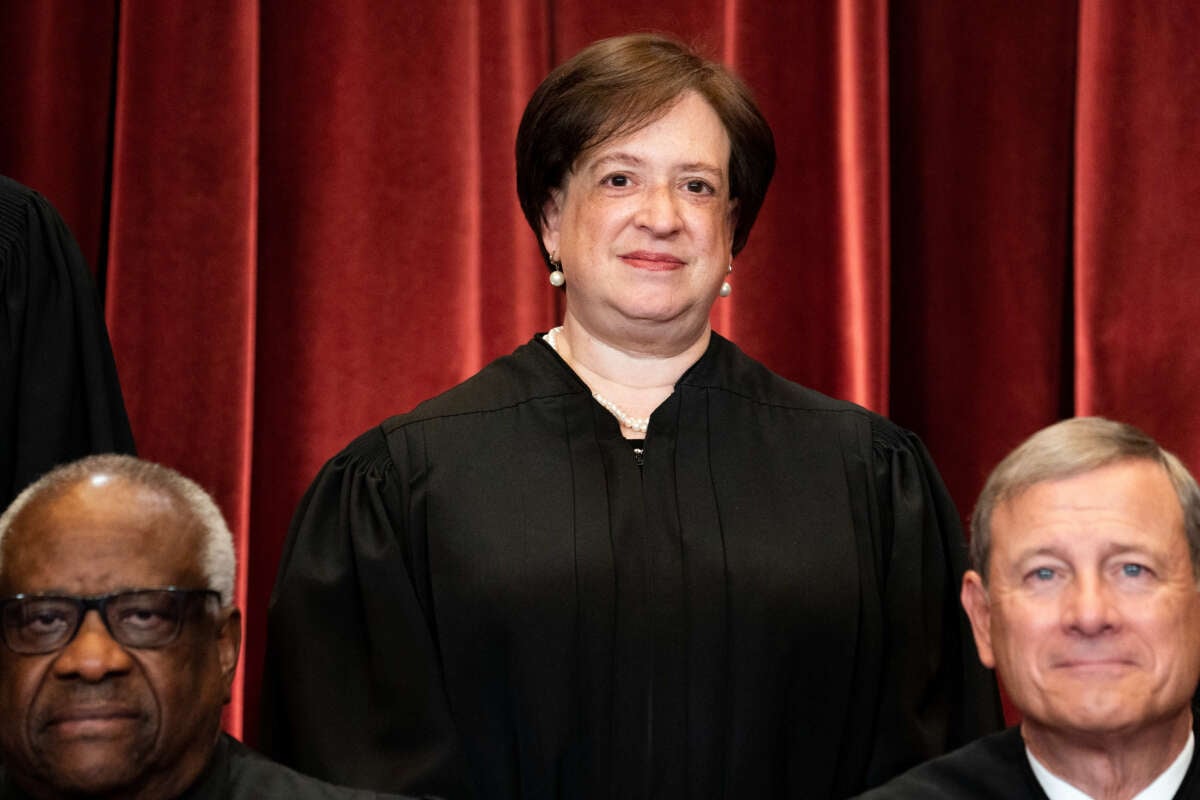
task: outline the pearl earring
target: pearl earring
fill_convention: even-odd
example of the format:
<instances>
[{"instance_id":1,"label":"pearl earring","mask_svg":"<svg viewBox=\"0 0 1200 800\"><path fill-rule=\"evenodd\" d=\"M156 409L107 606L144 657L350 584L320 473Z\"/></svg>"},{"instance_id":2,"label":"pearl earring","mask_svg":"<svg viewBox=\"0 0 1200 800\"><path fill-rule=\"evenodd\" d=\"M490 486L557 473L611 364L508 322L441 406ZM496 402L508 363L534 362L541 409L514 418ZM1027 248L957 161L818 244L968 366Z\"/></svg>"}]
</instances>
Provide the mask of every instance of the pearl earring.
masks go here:
<instances>
[{"instance_id":1,"label":"pearl earring","mask_svg":"<svg viewBox=\"0 0 1200 800\"><path fill-rule=\"evenodd\" d=\"M562 287L565 283L566 279L561 266L561 261L557 258L557 254L549 256L549 260L552 270L548 278L550 284L555 287Z\"/></svg>"},{"instance_id":2,"label":"pearl earring","mask_svg":"<svg viewBox=\"0 0 1200 800\"><path fill-rule=\"evenodd\" d=\"M718 294L722 297L729 297L733 289L727 280L722 283ZM732 263L730 263L727 269L727 274L732 274Z\"/></svg>"}]
</instances>

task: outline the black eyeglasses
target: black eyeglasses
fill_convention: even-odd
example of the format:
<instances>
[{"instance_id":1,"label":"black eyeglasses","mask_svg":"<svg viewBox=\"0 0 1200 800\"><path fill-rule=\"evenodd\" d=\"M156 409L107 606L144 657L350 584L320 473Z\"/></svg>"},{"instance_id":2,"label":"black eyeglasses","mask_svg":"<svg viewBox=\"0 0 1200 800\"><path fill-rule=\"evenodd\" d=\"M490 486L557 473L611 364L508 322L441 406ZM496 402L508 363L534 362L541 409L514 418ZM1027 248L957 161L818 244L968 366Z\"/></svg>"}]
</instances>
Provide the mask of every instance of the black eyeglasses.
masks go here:
<instances>
[{"instance_id":1,"label":"black eyeglasses","mask_svg":"<svg viewBox=\"0 0 1200 800\"><path fill-rule=\"evenodd\" d=\"M181 631L190 602L197 598L220 597L218 592L206 589L169 588L124 591L101 596L83 597L20 594L0 601L0 629L4 643L17 654L32 655L51 653L66 646L75 637L88 611L94 609L98 611L111 637L121 645L141 649L161 648L173 642Z\"/></svg>"}]
</instances>

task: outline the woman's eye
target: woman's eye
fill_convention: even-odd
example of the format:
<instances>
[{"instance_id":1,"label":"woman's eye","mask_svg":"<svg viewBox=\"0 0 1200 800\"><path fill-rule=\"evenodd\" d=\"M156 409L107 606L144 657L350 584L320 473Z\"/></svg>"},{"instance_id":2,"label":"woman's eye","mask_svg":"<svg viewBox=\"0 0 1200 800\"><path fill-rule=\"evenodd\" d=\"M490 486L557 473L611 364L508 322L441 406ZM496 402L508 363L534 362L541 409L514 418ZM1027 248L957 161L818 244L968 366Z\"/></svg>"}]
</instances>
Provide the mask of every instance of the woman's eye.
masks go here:
<instances>
[{"instance_id":1,"label":"woman's eye","mask_svg":"<svg viewBox=\"0 0 1200 800\"><path fill-rule=\"evenodd\" d=\"M1031 576L1034 580L1042 582L1052 580L1055 575L1053 568L1044 567L1034 569L1031 573Z\"/></svg>"},{"instance_id":2,"label":"woman's eye","mask_svg":"<svg viewBox=\"0 0 1200 800\"><path fill-rule=\"evenodd\" d=\"M687 191L691 193L713 193L714 191L713 187L704 180L689 180L685 185Z\"/></svg>"},{"instance_id":3,"label":"woman's eye","mask_svg":"<svg viewBox=\"0 0 1200 800\"><path fill-rule=\"evenodd\" d=\"M1145 573L1145 567L1142 565L1134 563L1127 563L1122 565L1121 569L1123 574L1128 577L1138 577Z\"/></svg>"},{"instance_id":4,"label":"woman's eye","mask_svg":"<svg viewBox=\"0 0 1200 800\"><path fill-rule=\"evenodd\" d=\"M610 186L617 188L623 188L629 186L629 177L622 174L614 174L606 177L603 182Z\"/></svg>"}]
</instances>

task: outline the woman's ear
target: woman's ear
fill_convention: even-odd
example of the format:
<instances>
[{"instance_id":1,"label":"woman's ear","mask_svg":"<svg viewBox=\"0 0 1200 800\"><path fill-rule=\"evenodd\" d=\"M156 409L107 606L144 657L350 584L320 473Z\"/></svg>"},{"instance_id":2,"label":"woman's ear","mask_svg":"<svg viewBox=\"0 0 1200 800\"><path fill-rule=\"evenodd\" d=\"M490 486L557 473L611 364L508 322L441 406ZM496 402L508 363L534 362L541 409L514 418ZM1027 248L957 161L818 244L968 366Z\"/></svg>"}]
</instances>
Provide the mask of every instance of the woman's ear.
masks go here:
<instances>
[{"instance_id":1,"label":"woman's ear","mask_svg":"<svg viewBox=\"0 0 1200 800\"><path fill-rule=\"evenodd\" d=\"M559 250L560 227L562 212L562 202L564 195L562 189L551 189L549 198L543 207L542 242L547 252L553 254Z\"/></svg>"}]
</instances>

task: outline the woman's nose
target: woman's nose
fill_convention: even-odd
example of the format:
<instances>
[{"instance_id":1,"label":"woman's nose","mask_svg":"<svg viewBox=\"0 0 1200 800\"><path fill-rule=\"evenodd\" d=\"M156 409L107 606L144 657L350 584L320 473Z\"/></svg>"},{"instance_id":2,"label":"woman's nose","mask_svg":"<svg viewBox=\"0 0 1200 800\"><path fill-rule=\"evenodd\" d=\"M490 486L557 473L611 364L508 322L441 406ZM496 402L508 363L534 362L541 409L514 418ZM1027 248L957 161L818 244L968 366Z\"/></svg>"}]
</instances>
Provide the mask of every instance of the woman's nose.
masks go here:
<instances>
[{"instance_id":1,"label":"woman's nose","mask_svg":"<svg viewBox=\"0 0 1200 800\"><path fill-rule=\"evenodd\" d=\"M658 235L668 235L680 227L680 217L676 198L670 186L659 185L650 187L643 193L636 222L640 226Z\"/></svg>"}]
</instances>

